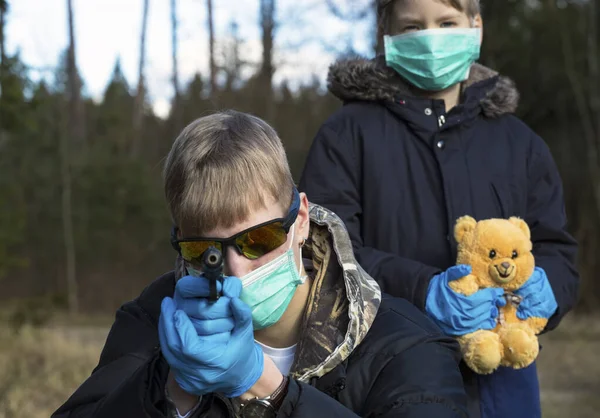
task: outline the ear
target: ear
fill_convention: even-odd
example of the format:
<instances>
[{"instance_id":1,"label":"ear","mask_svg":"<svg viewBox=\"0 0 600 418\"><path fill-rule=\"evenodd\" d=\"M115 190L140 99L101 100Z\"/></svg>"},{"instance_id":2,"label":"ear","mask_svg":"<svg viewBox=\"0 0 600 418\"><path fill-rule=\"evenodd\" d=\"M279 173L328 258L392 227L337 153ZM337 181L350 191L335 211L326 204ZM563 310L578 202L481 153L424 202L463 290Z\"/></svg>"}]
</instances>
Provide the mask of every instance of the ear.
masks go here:
<instances>
[{"instance_id":1,"label":"ear","mask_svg":"<svg viewBox=\"0 0 600 418\"><path fill-rule=\"evenodd\" d=\"M530 230L526 222L523 220L517 217L511 217L510 219L509 217L509 222L517 227L523 232L525 236L529 239L531 238Z\"/></svg>"},{"instance_id":2,"label":"ear","mask_svg":"<svg viewBox=\"0 0 600 418\"><path fill-rule=\"evenodd\" d=\"M475 229L477 222L475 219L469 216L463 216L457 220L455 227L454 234L456 241L459 243L463 241L464 237Z\"/></svg>"},{"instance_id":3,"label":"ear","mask_svg":"<svg viewBox=\"0 0 600 418\"><path fill-rule=\"evenodd\" d=\"M298 212L297 221L297 231L295 239L300 246L309 236L310 222L309 207L309 203L306 195L303 191L299 194L300 196L300 207Z\"/></svg>"},{"instance_id":4,"label":"ear","mask_svg":"<svg viewBox=\"0 0 600 418\"><path fill-rule=\"evenodd\" d=\"M483 41L483 22L481 14L477 14L473 19L472 23L472 27L481 29L480 41L480 45Z\"/></svg>"}]
</instances>

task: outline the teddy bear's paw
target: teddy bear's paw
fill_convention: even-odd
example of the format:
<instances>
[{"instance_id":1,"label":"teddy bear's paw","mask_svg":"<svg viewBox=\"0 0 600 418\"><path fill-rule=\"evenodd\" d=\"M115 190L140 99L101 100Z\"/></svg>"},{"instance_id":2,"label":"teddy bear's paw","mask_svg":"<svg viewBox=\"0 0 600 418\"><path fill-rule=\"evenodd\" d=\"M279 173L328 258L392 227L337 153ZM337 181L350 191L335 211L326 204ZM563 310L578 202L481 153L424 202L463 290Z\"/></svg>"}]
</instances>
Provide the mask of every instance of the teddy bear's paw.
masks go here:
<instances>
[{"instance_id":1,"label":"teddy bear's paw","mask_svg":"<svg viewBox=\"0 0 600 418\"><path fill-rule=\"evenodd\" d=\"M468 296L472 295L479 290L479 286L475 277L471 274L469 275L457 280L449 282L448 285L451 289L458 293Z\"/></svg>"},{"instance_id":2,"label":"teddy bear's paw","mask_svg":"<svg viewBox=\"0 0 600 418\"><path fill-rule=\"evenodd\" d=\"M470 339L462 346L463 358L466 364L474 371L479 374L490 374L500 365L502 358L503 348L498 335L490 331L481 330L474 333Z\"/></svg>"},{"instance_id":3,"label":"teddy bear's paw","mask_svg":"<svg viewBox=\"0 0 600 418\"><path fill-rule=\"evenodd\" d=\"M526 322L533 331L535 334L539 334L546 327L548 320L545 318L533 317L529 317L531 318L527 318L524 322Z\"/></svg>"},{"instance_id":4,"label":"teddy bear's paw","mask_svg":"<svg viewBox=\"0 0 600 418\"><path fill-rule=\"evenodd\" d=\"M502 363L503 366L511 367L517 369L523 368L529 366L535 359L539 352L539 345L537 337L533 334L531 330L520 327L511 327L509 328L500 330L500 338L504 347Z\"/></svg>"}]
</instances>

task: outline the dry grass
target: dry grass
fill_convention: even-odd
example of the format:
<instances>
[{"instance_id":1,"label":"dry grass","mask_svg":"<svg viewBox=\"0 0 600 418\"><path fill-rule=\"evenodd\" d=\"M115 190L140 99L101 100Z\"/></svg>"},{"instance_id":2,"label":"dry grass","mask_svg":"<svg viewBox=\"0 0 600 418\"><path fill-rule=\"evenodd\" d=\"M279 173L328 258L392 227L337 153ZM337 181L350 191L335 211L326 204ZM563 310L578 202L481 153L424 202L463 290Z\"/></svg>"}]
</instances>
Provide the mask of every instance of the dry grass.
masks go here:
<instances>
[{"instance_id":1,"label":"dry grass","mask_svg":"<svg viewBox=\"0 0 600 418\"><path fill-rule=\"evenodd\" d=\"M0 403L0 418L15 418L19 417L46 418L69 397L72 392L87 378L96 364L108 330L105 321L84 321L78 319L71 322L74 326L63 320L57 325L43 329L23 328L18 335L0 323ZM542 390L543 418L590 418L600 416L600 318L568 317L558 330L541 337L543 348L538 361Z\"/></svg>"},{"instance_id":2,"label":"dry grass","mask_svg":"<svg viewBox=\"0 0 600 418\"><path fill-rule=\"evenodd\" d=\"M539 357L538 363L542 392L543 418L549 418L567 417L572 418L591 418L600 417L600 317L582 317L568 316L562 323L558 329L540 338L543 347Z\"/></svg>"},{"instance_id":3,"label":"dry grass","mask_svg":"<svg viewBox=\"0 0 600 418\"><path fill-rule=\"evenodd\" d=\"M42 330L29 327L22 328L18 334L6 327L0 327L0 399L0 418L27 417L49 417L88 376L97 362L102 345L96 340L92 342L76 341L64 337L61 333L51 329Z\"/></svg>"}]
</instances>

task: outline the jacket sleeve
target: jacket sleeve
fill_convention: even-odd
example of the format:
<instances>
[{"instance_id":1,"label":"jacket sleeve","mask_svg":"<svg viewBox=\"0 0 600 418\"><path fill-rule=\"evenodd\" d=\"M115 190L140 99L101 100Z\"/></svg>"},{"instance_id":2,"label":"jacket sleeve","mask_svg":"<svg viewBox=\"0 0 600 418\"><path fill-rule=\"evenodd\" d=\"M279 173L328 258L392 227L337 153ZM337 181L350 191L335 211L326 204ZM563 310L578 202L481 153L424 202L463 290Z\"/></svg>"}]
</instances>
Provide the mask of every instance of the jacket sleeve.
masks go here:
<instances>
[{"instance_id":1,"label":"jacket sleeve","mask_svg":"<svg viewBox=\"0 0 600 418\"><path fill-rule=\"evenodd\" d=\"M445 418L467 418L466 408L467 400L459 367L460 358L455 341L440 341L447 338L441 336L437 339L430 339L414 346L393 357L379 375L374 385L370 390L363 416L393 418L391 417L406 418L430 417Z\"/></svg>"},{"instance_id":2,"label":"jacket sleeve","mask_svg":"<svg viewBox=\"0 0 600 418\"><path fill-rule=\"evenodd\" d=\"M577 301L580 281L576 266L577 244L573 237L566 230L567 221L561 179L549 149L542 139L532 133L531 150L528 166L528 187L527 210L525 220L530 227L536 264L546 272L558 305L558 310L549 321L546 330L552 330L557 326L564 315L569 312Z\"/></svg>"},{"instance_id":3,"label":"jacket sleeve","mask_svg":"<svg viewBox=\"0 0 600 418\"><path fill-rule=\"evenodd\" d=\"M344 221L352 241L357 260L367 273L377 280L383 292L409 300L421 309L424 309L427 290L430 280L440 269L406 258L363 245L361 230L363 199L361 179L362 165L359 141L360 133L353 127L338 129L326 123L319 131L310 149L300 183L299 188L306 193L309 200L333 211Z\"/></svg>"},{"instance_id":4,"label":"jacket sleeve","mask_svg":"<svg viewBox=\"0 0 600 418\"><path fill-rule=\"evenodd\" d=\"M169 369L167 364L160 354L157 331L146 312L135 302L130 302L119 309L102 352L99 363L90 376L75 392L52 416L56 418L103 417L139 416L158 417L165 417L169 408L166 403L164 388Z\"/></svg>"},{"instance_id":5,"label":"jacket sleeve","mask_svg":"<svg viewBox=\"0 0 600 418\"><path fill-rule=\"evenodd\" d=\"M294 381L280 410L278 417L301 418L325 417L332 418L351 418L355 417L376 418L420 418L425 417L448 418L467 418L466 408L467 400L458 364L460 359L456 342L440 335L439 337L429 337L392 358L380 372L373 384L368 390L369 394L361 411L352 411L334 399L305 383Z\"/></svg>"},{"instance_id":6,"label":"jacket sleeve","mask_svg":"<svg viewBox=\"0 0 600 418\"><path fill-rule=\"evenodd\" d=\"M308 384L294 380L291 380L286 397L278 413L278 417L301 418L327 417L330 418L360 418L355 413L334 399Z\"/></svg>"}]
</instances>

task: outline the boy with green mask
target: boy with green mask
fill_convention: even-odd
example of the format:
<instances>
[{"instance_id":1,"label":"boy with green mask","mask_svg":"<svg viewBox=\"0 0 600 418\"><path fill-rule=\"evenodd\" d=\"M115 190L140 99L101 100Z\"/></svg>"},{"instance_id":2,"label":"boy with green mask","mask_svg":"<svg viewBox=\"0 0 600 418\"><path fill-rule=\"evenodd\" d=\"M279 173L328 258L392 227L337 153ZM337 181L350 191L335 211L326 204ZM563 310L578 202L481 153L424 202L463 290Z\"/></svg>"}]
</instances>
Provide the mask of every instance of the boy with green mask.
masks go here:
<instances>
[{"instance_id":1,"label":"boy with green mask","mask_svg":"<svg viewBox=\"0 0 600 418\"><path fill-rule=\"evenodd\" d=\"M407 301L382 294L376 282L356 262L345 226L333 212L309 203L306 195L295 188L281 140L270 126L257 117L231 110L203 117L187 126L174 142L164 166L165 196L174 223L170 241L177 253L176 268L155 280L135 299L120 307L95 371L53 417L254 418L374 417L391 418L435 417L442 418L466 418L466 396L459 367L460 355L456 341L442 334L431 320ZM223 257L223 279L217 281L218 300L210 301L210 284L203 272L203 257L218 249Z\"/></svg>"},{"instance_id":2,"label":"boy with green mask","mask_svg":"<svg viewBox=\"0 0 600 418\"><path fill-rule=\"evenodd\" d=\"M378 55L374 60L358 59L341 60L330 67L328 89L344 102L344 106L327 120L318 133L311 148L299 187L314 201L337 213L348 228L358 262L375 278L385 292L407 299L427 313L446 334L454 336L494 327L498 320L498 306L508 302L505 298L495 299L479 292L464 300L448 286L448 281L468 275L468 266L455 266L457 245L452 233L456 219L467 214L477 219L522 217L530 226L536 264L544 273L530 277L516 314L522 319L530 317L549 318L547 330L553 330L578 299L579 277L575 267L577 244L567 231L561 179L546 143L514 116L519 95L512 81L475 62L479 56L483 27L478 0L377 0ZM469 399L469 413L472 418L541 417L539 386L535 364L519 371L502 367L488 375L476 375L465 368L463 373Z\"/></svg>"}]
</instances>

